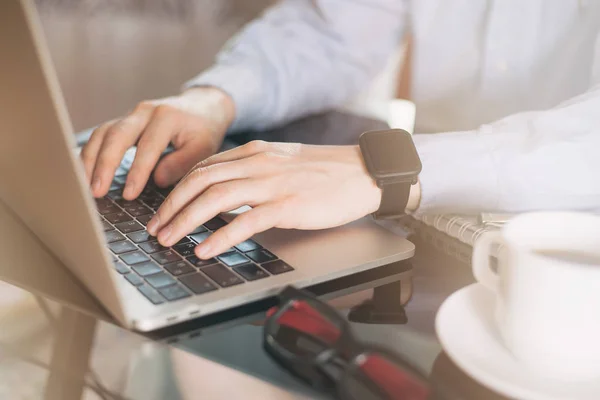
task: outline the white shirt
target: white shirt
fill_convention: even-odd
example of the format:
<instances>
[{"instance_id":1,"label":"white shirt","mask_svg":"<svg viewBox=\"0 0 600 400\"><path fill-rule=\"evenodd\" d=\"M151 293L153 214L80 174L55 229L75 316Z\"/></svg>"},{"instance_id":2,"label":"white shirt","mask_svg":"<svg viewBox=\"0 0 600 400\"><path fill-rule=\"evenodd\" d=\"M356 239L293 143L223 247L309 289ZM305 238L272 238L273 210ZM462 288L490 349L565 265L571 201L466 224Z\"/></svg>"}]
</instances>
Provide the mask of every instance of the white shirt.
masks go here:
<instances>
[{"instance_id":1,"label":"white shirt","mask_svg":"<svg viewBox=\"0 0 600 400\"><path fill-rule=\"evenodd\" d=\"M191 81L187 85L212 85L222 88L234 98L237 114L232 130L269 128L302 116L339 106L368 85L402 41L408 29L413 35L412 98L417 107L415 143L422 160L420 212L469 212L482 210L513 212L544 209L600 210L600 0L287 0L279 3L249 25L221 52L215 65Z\"/></svg>"}]
</instances>

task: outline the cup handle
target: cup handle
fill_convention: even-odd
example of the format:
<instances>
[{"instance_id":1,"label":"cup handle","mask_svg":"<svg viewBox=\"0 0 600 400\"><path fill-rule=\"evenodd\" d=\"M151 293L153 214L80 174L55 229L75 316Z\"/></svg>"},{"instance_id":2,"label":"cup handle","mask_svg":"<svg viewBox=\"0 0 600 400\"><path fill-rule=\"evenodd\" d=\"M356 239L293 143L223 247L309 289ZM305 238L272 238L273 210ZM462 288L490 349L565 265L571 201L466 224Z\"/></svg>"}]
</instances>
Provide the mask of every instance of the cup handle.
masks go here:
<instances>
[{"instance_id":1,"label":"cup handle","mask_svg":"<svg viewBox=\"0 0 600 400\"><path fill-rule=\"evenodd\" d=\"M491 246L496 243L500 244L504 242L500 231L490 231L481 235L474 244L472 259L472 266L475 279L489 289L495 292L498 292L499 284L499 276L493 271L489 261Z\"/></svg>"}]
</instances>

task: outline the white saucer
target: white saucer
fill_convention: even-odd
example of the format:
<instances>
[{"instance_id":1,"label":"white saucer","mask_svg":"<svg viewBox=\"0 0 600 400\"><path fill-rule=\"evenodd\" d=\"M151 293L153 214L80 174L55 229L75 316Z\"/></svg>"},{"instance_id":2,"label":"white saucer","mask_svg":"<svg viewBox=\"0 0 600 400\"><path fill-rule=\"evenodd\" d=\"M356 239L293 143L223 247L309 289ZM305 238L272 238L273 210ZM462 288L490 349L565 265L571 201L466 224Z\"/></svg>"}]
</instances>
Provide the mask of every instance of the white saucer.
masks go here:
<instances>
[{"instance_id":1,"label":"white saucer","mask_svg":"<svg viewBox=\"0 0 600 400\"><path fill-rule=\"evenodd\" d=\"M472 378L480 383L505 396L526 400L600 400L600 379L593 382L560 382L554 379L540 377L516 361L504 346L493 321L495 300L493 293L479 284L472 284L454 293L443 303L436 317L436 331L443 348L453 362Z\"/></svg>"}]
</instances>

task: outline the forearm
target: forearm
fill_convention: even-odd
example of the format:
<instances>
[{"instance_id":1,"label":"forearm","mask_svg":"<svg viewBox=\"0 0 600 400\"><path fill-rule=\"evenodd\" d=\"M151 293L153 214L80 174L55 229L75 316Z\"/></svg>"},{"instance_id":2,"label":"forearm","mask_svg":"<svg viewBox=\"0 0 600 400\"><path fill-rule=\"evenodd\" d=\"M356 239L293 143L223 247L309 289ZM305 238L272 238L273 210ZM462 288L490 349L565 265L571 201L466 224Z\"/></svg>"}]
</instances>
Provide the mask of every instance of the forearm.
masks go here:
<instances>
[{"instance_id":1,"label":"forearm","mask_svg":"<svg viewBox=\"0 0 600 400\"><path fill-rule=\"evenodd\" d=\"M283 124L293 119L340 105L367 84L383 65L398 44L404 31L405 5L403 1L393 0L330 0L326 1L288 0L279 3L258 20L248 25L220 54L214 66L186 84L186 87L203 85L219 87L230 95L235 104L236 116L232 130L264 129Z\"/></svg>"},{"instance_id":2,"label":"forearm","mask_svg":"<svg viewBox=\"0 0 600 400\"><path fill-rule=\"evenodd\" d=\"M455 132L430 135L415 135L415 142L423 163L423 170L420 177L421 193L419 212L473 212L488 211L517 212L546 209L600 210L600 158L597 154L600 142L600 87L595 88L550 110L517 114L468 132Z\"/></svg>"}]
</instances>

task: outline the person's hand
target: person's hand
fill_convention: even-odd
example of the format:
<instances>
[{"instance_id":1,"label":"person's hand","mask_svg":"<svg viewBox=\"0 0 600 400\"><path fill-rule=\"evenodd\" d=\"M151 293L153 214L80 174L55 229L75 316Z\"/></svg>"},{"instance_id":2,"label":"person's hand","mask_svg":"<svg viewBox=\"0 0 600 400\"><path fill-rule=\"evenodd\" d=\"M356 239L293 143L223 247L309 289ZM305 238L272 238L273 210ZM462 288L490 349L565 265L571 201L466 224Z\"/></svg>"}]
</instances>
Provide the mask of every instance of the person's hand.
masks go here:
<instances>
[{"instance_id":1,"label":"person's hand","mask_svg":"<svg viewBox=\"0 0 600 400\"><path fill-rule=\"evenodd\" d=\"M360 218L377 210L381 200L381 190L367 172L358 146L317 146L256 141L210 157L199 163L187 174L170 194L148 225L148 232L159 240L162 245L171 246L197 227L222 212L230 211L248 204L252 209L239 215L230 223L217 231L195 249L196 256L205 259L215 256L258 233L273 227L295 229L320 229L338 226Z\"/></svg>"},{"instance_id":2,"label":"person's hand","mask_svg":"<svg viewBox=\"0 0 600 400\"><path fill-rule=\"evenodd\" d=\"M95 129L89 141L82 150L81 155L88 181L95 197L101 197L107 194L115 173L125 153L131 147L137 144L137 152L125 184L123 197L130 200L136 198L142 191L155 167L154 179L157 185L163 187L174 184L199 161L214 154L219 149L226 131L233 120L234 108L232 99L219 89L206 87L190 89L181 95L157 100L141 102L129 115L106 123ZM176 150L159 161L163 152L171 142Z\"/></svg>"}]
</instances>

